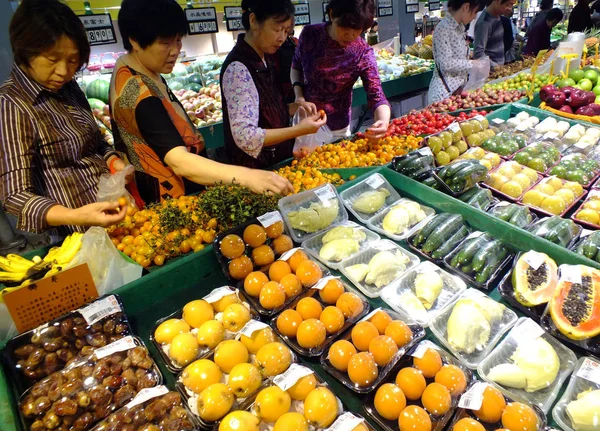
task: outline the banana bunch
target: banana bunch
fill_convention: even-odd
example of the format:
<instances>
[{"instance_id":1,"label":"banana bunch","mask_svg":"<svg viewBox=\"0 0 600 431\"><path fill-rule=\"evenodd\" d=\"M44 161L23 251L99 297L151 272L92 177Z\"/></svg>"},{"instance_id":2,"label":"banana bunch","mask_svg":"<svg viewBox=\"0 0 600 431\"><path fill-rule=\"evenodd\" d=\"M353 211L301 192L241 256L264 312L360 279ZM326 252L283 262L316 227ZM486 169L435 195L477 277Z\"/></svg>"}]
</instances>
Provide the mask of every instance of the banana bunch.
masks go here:
<instances>
[{"instance_id":1,"label":"banana bunch","mask_svg":"<svg viewBox=\"0 0 600 431\"><path fill-rule=\"evenodd\" d=\"M5 283L17 283L21 282L27 278L31 270L35 267L36 263L32 261L15 254L10 254L5 257L0 256L0 282Z\"/></svg>"},{"instance_id":2,"label":"banana bunch","mask_svg":"<svg viewBox=\"0 0 600 431\"><path fill-rule=\"evenodd\" d=\"M53 247L43 259L43 261L52 265L52 267L63 267L72 261L81 248L83 233L75 232L65 239L60 247Z\"/></svg>"}]
</instances>

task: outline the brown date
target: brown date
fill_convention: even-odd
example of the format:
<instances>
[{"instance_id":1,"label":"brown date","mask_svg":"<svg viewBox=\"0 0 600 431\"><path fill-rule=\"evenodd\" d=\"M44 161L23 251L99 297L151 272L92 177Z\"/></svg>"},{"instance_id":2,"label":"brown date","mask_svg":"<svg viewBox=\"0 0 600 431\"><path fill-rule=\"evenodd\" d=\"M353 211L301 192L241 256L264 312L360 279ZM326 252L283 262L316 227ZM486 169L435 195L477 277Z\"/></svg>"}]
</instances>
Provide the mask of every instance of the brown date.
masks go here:
<instances>
[{"instance_id":1,"label":"brown date","mask_svg":"<svg viewBox=\"0 0 600 431\"><path fill-rule=\"evenodd\" d=\"M83 389L83 383L82 381L78 379L79 380L73 380L69 381L62 386L61 389L61 396L66 397L70 398L77 393Z\"/></svg>"},{"instance_id":2,"label":"brown date","mask_svg":"<svg viewBox=\"0 0 600 431\"><path fill-rule=\"evenodd\" d=\"M21 346L15 349L14 353L18 358L23 359L27 358L32 352L35 348L36 347L32 344L26 344L28 345Z\"/></svg>"},{"instance_id":3,"label":"brown date","mask_svg":"<svg viewBox=\"0 0 600 431\"><path fill-rule=\"evenodd\" d=\"M102 382L102 385L114 391L122 386L124 380L121 376L117 376L111 375L111 376L104 378Z\"/></svg>"},{"instance_id":4,"label":"brown date","mask_svg":"<svg viewBox=\"0 0 600 431\"><path fill-rule=\"evenodd\" d=\"M91 413L87 412L85 412L75 420L72 427L72 431L83 431L89 428L94 421L94 418Z\"/></svg>"},{"instance_id":5,"label":"brown date","mask_svg":"<svg viewBox=\"0 0 600 431\"><path fill-rule=\"evenodd\" d=\"M56 414L52 412L48 412L44 417L43 419L43 423L46 428L50 429L54 429L58 427L60 423L60 419Z\"/></svg>"},{"instance_id":6,"label":"brown date","mask_svg":"<svg viewBox=\"0 0 600 431\"><path fill-rule=\"evenodd\" d=\"M101 333L93 333L95 334L90 334L86 336L86 339L87 343L93 347L102 347L106 345L107 343L107 336Z\"/></svg>"},{"instance_id":7,"label":"brown date","mask_svg":"<svg viewBox=\"0 0 600 431\"><path fill-rule=\"evenodd\" d=\"M133 387L128 384L117 390L114 396L114 402L117 407L121 407L134 398L137 392Z\"/></svg>"},{"instance_id":8,"label":"brown date","mask_svg":"<svg viewBox=\"0 0 600 431\"><path fill-rule=\"evenodd\" d=\"M83 408L85 408L89 406L91 402L91 400L89 396L86 392L79 392L76 397L76 401L79 406Z\"/></svg>"},{"instance_id":9,"label":"brown date","mask_svg":"<svg viewBox=\"0 0 600 431\"><path fill-rule=\"evenodd\" d=\"M41 397L34 401L34 410L36 415L40 415L48 411L52 407L52 403L50 399L47 397Z\"/></svg>"},{"instance_id":10,"label":"brown date","mask_svg":"<svg viewBox=\"0 0 600 431\"><path fill-rule=\"evenodd\" d=\"M96 387L90 391L89 395L92 402L95 406L100 407L104 407L109 405L112 400L112 393L108 390L102 387Z\"/></svg>"},{"instance_id":11,"label":"brown date","mask_svg":"<svg viewBox=\"0 0 600 431\"><path fill-rule=\"evenodd\" d=\"M55 403L53 407L53 411L59 416L71 416L76 414L78 407L77 403L75 401L68 399Z\"/></svg>"}]
</instances>

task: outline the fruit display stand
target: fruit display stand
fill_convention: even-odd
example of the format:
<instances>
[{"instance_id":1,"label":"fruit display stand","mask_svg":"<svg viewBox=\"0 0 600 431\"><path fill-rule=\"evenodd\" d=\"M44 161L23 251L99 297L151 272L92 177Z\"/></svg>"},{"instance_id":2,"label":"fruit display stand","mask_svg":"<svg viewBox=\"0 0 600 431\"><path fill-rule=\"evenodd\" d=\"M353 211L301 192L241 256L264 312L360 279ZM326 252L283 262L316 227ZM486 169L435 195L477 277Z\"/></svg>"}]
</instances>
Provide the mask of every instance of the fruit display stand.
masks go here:
<instances>
[{"instance_id":1,"label":"fruit display stand","mask_svg":"<svg viewBox=\"0 0 600 431\"><path fill-rule=\"evenodd\" d=\"M223 273L211 246L206 248L212 252L198 253L189 259L180 259L167 266L113 292L120 295L126 312L135 333L143 339L155 359L159 357L155 347L148 341L157 320L179 309L188 301L203 296L215 288L229 283ZM532 249L545 252L559 264L582 264L600 268L597 263L537 237L474 208L466 204L399 174L386 167L381 167L373 170L382 174L385 178L402 196L433 208L438 212L448 212L462 215L474 229L485 231L520 250L528 250ZM0 368L0 419L3 431L16 431L21 429L17 408L17 400L5 368ZM362 412L362 399L338 382L327 375L320 365L318 358L308 359L301 360L328 383L333 391L351 411ZM174 376L164 368L163 362L158 361L166 380L165 384L170 387L174 387ZM385 305L380 298L370 300L373 309ZM496 300L501 299L496 288L489 295ZM350 187L359 181L353 181L342 186L340 190ZM427 338L434 340L429 330ZM406 243L400 242L401 247L407 248ZM0 351L4 352L4 345L0 344Z\"/></svg>"}]
</instances>

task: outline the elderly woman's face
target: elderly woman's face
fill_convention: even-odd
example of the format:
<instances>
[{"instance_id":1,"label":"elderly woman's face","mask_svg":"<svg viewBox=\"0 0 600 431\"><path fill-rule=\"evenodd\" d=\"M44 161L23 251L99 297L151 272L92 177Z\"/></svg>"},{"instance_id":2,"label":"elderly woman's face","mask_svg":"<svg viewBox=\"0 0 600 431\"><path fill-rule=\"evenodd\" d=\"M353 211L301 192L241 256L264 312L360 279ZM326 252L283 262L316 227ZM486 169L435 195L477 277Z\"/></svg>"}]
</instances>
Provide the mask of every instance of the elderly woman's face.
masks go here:
<instances>
[{"instance_id":1,"label":"elderly woman's face","mask_svg":"<svg viewBox=\"0 0 600 431\"><path fill-rule=\"evenodd\" d=\"M343 27L339 25L339 19L332 19L331 37L342 46L344 47L348 46L361 36L363 31L359 29L355 29L347 27Z\"/></svg>"},{"instance_id":2,"label":"elderly woman's face","mask_svg":"<svg viewBox=\"0 0 600 431\"><path fill-rule=\"evenodd\" d=\"M51 91L59 91L64 85L72 80L80 65L80 53L75 43L67 36L63 36L58 40L54 46L35 57L30 60L29 65L26 69L26 73L35 81L44 87Z\"/></svg>"},{"instance_id":3,"label":"elderly woman's face","mask_svg":"<svg viewBox=\"0 0 600 431\"><path fill-rule=\"evenodd\" d=\"M136 52L138 58L146 68L155 73L160 74L168 74L172 72L182 48L182 36L176 36L168 38L159 38L152 44L143 49L139 48L139 45L135 44Z\"/></svg>"}]
</instances>

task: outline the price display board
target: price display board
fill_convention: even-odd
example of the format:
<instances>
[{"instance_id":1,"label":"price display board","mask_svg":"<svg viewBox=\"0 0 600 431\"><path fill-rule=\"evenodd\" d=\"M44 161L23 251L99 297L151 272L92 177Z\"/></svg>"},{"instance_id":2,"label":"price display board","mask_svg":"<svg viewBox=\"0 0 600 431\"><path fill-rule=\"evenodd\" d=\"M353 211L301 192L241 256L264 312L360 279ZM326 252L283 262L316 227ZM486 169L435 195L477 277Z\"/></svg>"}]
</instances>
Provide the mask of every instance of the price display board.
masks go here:
<instances>
[{"instance_id":1,"label":"price display board","mask_svg":"<svg viewBox=\"0 0 600 431\"><path fill-rule=\"evenodd\" d=\"M380 17L392 16L393 14L393 1L391 0L378 0L377 16Z\"/></svg>"},{"instance_id":2,"label":"price display board","mask_svg":"<svg viewBox=\"0 0 600 431\"><path fill-rule=\"evenodd\" d=\"M225 6L224 11L226 21L227 31L239 31L243 30L242 19L243 12L241 7Z\"/></svg>"},{"instance_id":3,"label":"price display board","mask_svg":"<svg viewBox=\"0 0 600 431\"><path fill-rule=\"evenodd\" d=\"M428 7L429 11L434 11L439 10L441 9L441 5L440 1L431 1L428 3Z\"/></svg>"},{"instance_id":4,"label":"price display board","mask_svg":"<svg viewBox=\"0 0 600 431\"><path fill-rule=\"evenodd\" d=\"M310 9L309 5L306 3L294 3L295 13L295 26L311 25Z\"/></svg>"},{"instance_id":5,"label":"price display board","mask_svg":"<svg viewBox=\"0 0 600 431\"><path fill-rule=\"evenodd\" d=\"M100 14L80 15L79 17L83 24L87 34L88 40L91 46L103 45L117 43L117 40L110 14L106 13L107 14Z\"/></svg>"},{"instance_id":6,"label":"price display board","mask_svg":"<svg viewBox=\"0 0 600 431\"><path fill-rule=\"evenodd\" d=\"M415 13L419 11L419 0L406 0L406 13Z\"/></svg>"},{"instance_id":7,"label":"price display board","mask_svg":"<svg viewBox=\"0 0 600 431\"><path fill-rule=\"evenodd\" d=\"M204 8L186 8L185 11L189 27L189 35L209 34L218 32L218 26L216 10L214 7L206 7Z\"/></svg>"}]
</instances>

